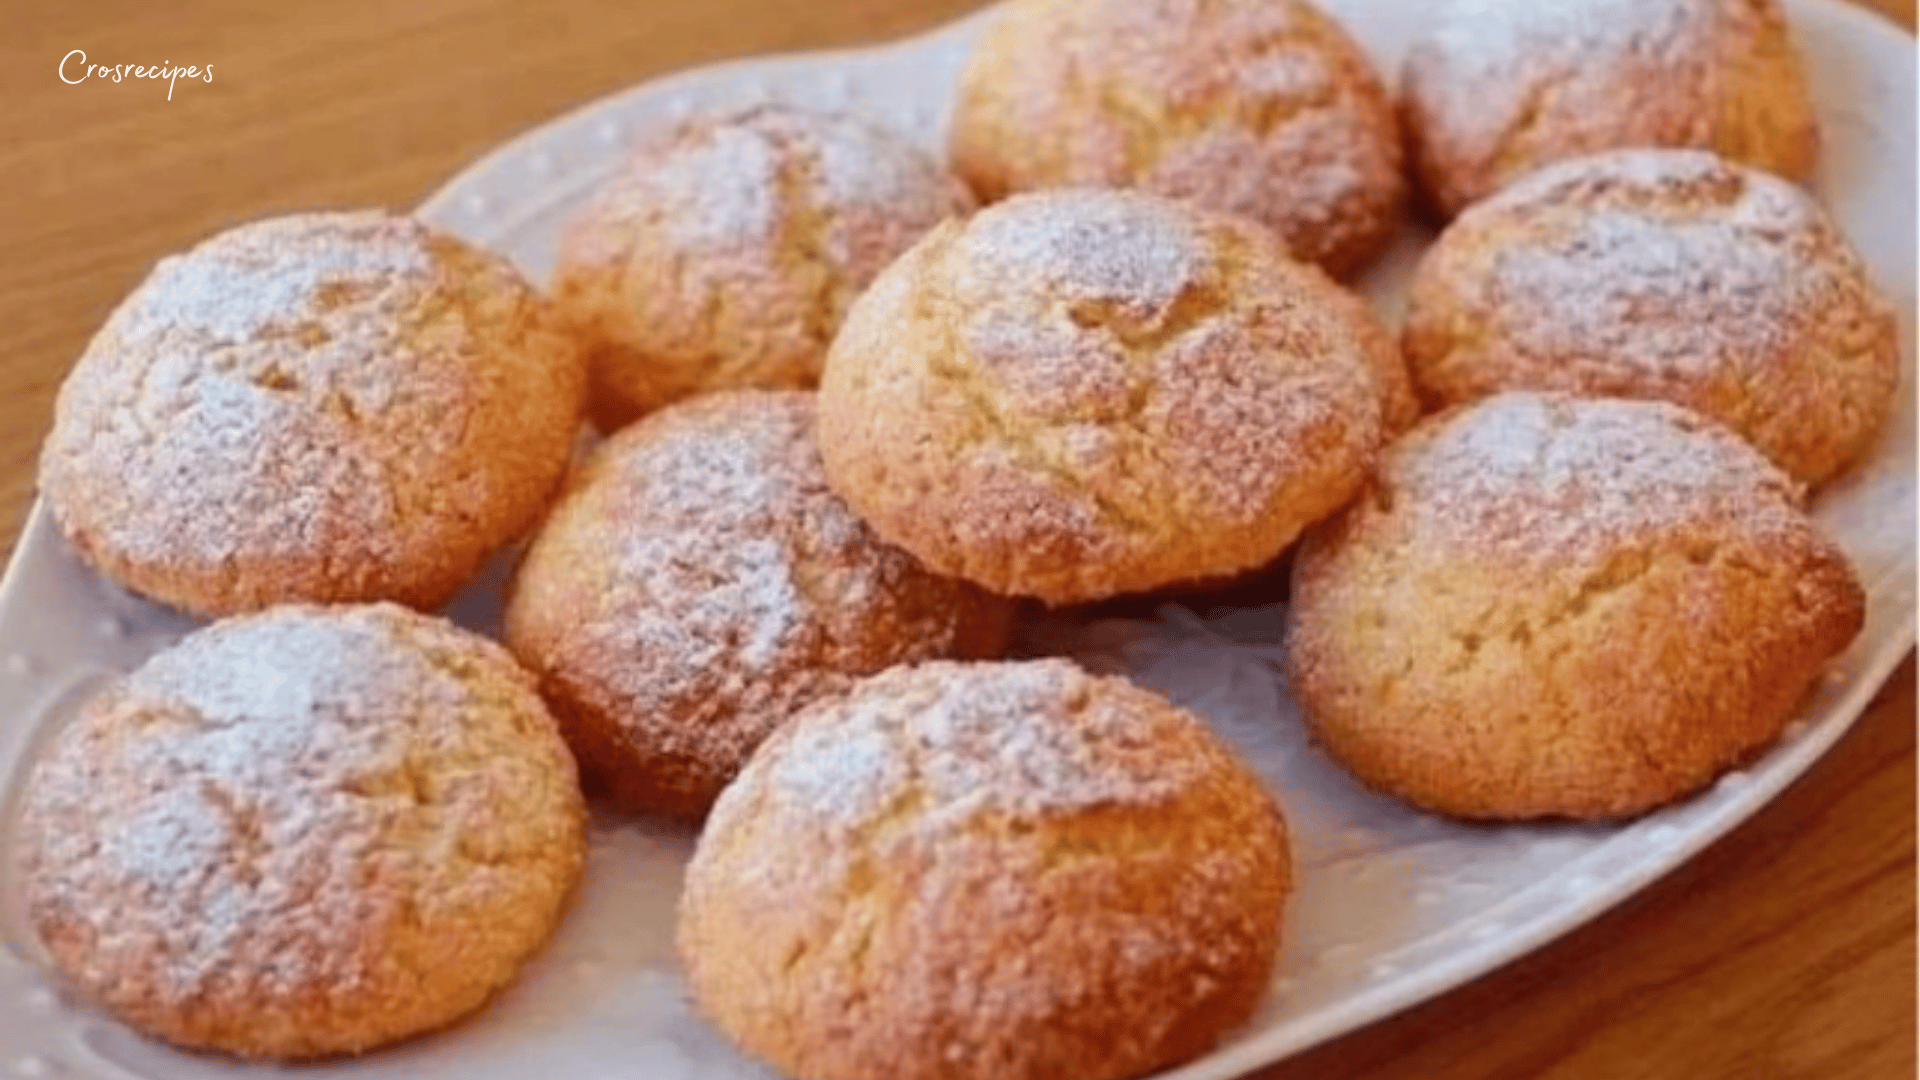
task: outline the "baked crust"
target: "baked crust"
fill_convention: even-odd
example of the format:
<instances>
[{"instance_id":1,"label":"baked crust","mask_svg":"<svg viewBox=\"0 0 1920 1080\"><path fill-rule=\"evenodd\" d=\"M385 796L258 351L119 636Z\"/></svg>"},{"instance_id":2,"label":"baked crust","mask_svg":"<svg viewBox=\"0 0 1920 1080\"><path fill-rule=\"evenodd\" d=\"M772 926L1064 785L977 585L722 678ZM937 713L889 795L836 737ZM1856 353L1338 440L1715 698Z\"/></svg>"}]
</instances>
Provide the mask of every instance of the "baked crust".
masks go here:
<instances>
[{"instance_id":1,"label":"baked crust","mask_svg":"<svg viewBox=\"0 0 1920 1080\"><path fill-rule=\"evenodd\" d=\"M1359 303L1314 267L1288 260L1267 232L1251 222L1138 192L1077 190L1020 195L935 231L888 269L855 306L829 357L820 398L820 443L830 481L876 531L935 569L999 591L1067 604L1239 572L1266 564L1308 524L1342 506L1364 479L1382 434L1382 368L1393 346Z\"/></svg>"},{"instance_id":2,"label":"baked crust","mask_svg":"<svg viewBox=\"0 0 1920 1080\"><path fill-rule=\"evenodd\" d=\"M1425 255L1411 286L1403 343L1422 392L1435 406L1469 400L1508 388L1670 400L1725 423L1802 482L1819 485L1865 453L1890 411L1899 377L1897 322L1850 245L1813 198L1783 180L1696 150L1627 150L1565 162L1540 170L1467 210Z\"/></svg>"},{"instance_id":3,"label":"baked crust","mask_svg":"<svg viewBox=\"0 0 1920 1080\"><path fill-rule=\"evenodd\" d=\"M1825 665L1863 626L1865 597L1844 555L1802 510L1800 487L1726 429L1672 404L1509 392L1432 417L1387 451L1369 494L1305 539L1296 556L1287 650L1292 684L1312 731L1325 750L1369 784L1432 810L1467 818L1626 818L1690 793L1775 742Z\"/></svg>"},{"instance_id":4,"label":"baked crust","mask_svg":"<svg viewBox=\"0 0 1920 1080\"><path fill-rule=\"evenodd\" d=\"M506 984L551 933L579 876L586 848L586 817L572 761L529 676L500 647L436 619L386 604L338 608L289 606L221 622L189 636L95 696L53 742L27 781L20 824L20 881L29 921L65 982L137 1029L179 1046L262 1059L303 1059L361 1052L457 1021Z\"/></svg>"},{"instance_id":5,"label":"baked crust","mask_svg":"<svg viewBox=\"0 0 1920 1080\"><path fill-rule=\"evenodd\" d=\"M844 691L854 679L895 664L944 657L987 658L1003 650L1011 622L1010 604L962 582L930 574L908 555L881 542L828 487L813 437L814 397L808 392L730 391L672 405L625 429L600 447L575 475L518 569L505 617L505 640L540 681L595 791L626 808L698 818L766 735L801 706Z\"/></svg>"},{"instance_id":6,"label":"baked crust","mask_svg":"<svg viewBox=\"0 0 1920 1080\"><path fill-rule=\"evenodd\" d=\"M1094 678L1062 659L1003 664L936 663L890 670L859 684L848 697L807 709L773 736L718 801L689 867L677 939L696 1006L739 1044L783 1073L815 1080L1118 1079L1157 1070L1201 1054L1249 1017L1268 986L1291 881L1285 825L1270 796L1246 767L1188 712L1119 678Z\"/></svg>"},{"instance_id":7,"label":"baked crust","mask_svg":"<svg viewBox=\"0 0 1920 1080\"><path fill-rule=\"evenodd\" d=\"M1621 147L1707 148L1737 161L1796 180L1810 176L1818 153L1818 128L1801 62L1778 0L1454 0L1437 11L1428 30L1410 48L1402 70L1400 108L1414 172L1432 208L1446 219L1519 176L1553 161Z\"/></svg>"},{"instance_id":8,"label":"baked crust","mask_svg":"<svg viewBox=\"0 0 1920 1080\"><path fill-rule=\"evenodd\" d=\"M973 198L962 183L904 139L853 117L770 105L697 119L639 145L564 232L555 271L555 297L590 351L590 411L597 426L608 432L674 400L726 388L812 389L828 346L849 305L886 264L941 220L972 211Z\"/></svg>"},{"instance_id":9,"label":"baked crust","mask_svg":"<svg viewBox=\"0 0 1920 1080\"><path fill-rule=\"evenodd\" d=\"M1051 187L1135 187L1253 218L1276 230L1295 256L1343 277L1355 273L1381 251L1403 218L1406 190L1392 97L1357 44L1333 18L1304 0L1014 0L987 30L963 77L951 135L954 166L982 197L993 201L1015 192Z\"/></svg>"},{"instance_id":10,"label":"baked crust","mask_svg":"<svg viewBox=\"0 0 1920 1080\"><path fill-rule=\"evenodd\" d=\"M443 605L495 553L534 524L563 476L578 423L585 368L549 305L503 260L402 216L357 212L296 215L243 225L163 262L112 314L62 386L40 462L40 487L57 526L80 555L104 574L137 592L200 615L232 614L284 602L396 601L427 610Z\"/></svg>"}]
</instances>

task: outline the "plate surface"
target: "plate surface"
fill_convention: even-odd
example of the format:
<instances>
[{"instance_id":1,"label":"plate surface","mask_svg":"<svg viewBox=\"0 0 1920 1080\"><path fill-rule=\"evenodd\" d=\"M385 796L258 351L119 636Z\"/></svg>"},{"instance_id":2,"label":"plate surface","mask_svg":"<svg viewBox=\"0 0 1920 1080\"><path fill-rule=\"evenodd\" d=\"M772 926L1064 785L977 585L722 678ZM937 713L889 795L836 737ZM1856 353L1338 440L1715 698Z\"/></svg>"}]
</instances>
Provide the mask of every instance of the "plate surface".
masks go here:
<instances>
[{"instance_id":1,"label":"plate surface","mask_svg":"<svg viewBox=\"0 0 1920 1080\"><path fill-rule=\"evenodd\" d=\"M1819 689L1781 747L1691 801L1622 827L1460 827L1367 794L1306 745L1278 671L1279 611L1253 608L1205 620L1171 607L1156 621L1052 622L1032 629L1033 640L1102 669L1124 671L1199 711L1244 752L1280 796L1294 827L1300 880L1273 994L1258 1016L1213 1054L1164 1076L1181 1080L1217 1080L1244 1072L1433 995L1543 944L1638 890L1744 820L1811 765L1850 725L1914 641L1915 74L1912 39L1874 17L1832 0L1789 0L1827 138L1817 189L1900 309L1904 376L1900 410L1870 462L1819 499L1816 512L1853 558L1870 597L1867 628ZM356 1061L298 1070L311 1077L710 1079L765 1076L689 1012L670 947L673 911L691 832L642 820L602 820L596 827L588 883L556 940L519 982L479 1016L449 1032ZM957 72L980 23L979 15L924 38L871 50L752 60L689 73L604 99L509 143L462 174L420 209L425 218L510 256L544 282L560 221L603 178L636 133L698 111L771 99L865 113L938 149ZM100 680L132 666L195 624L105 584L72 559L36 506L0 592L0 766L7 819L36 746ZM151 1043L67 1000L44 974L9 889L0 943L0 1076L218 1080L279 1071L188 1056ZM1417 0L1324 0L1390 72L1425 5ZM1364 288L1384 313L1396 317L1404 281L1425 238L1412 228ZM454 604L457 618L486 629L498 614L500 566Z\"/></svg>"}]
</instances>

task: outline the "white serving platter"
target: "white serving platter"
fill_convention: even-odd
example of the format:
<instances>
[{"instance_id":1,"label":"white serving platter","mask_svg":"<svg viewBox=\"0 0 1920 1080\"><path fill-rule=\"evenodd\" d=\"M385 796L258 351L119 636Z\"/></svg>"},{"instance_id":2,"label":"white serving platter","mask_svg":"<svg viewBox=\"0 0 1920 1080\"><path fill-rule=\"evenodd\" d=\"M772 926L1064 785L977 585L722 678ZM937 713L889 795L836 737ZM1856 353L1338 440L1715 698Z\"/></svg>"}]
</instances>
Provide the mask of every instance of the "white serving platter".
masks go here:
<instances>
[{"instance_id":1,"label":"white serving platter","mask_svg":"<svg viewBox=\"0 0 1920 1080\"><path fill-rule=\"evenodd\" d=\"M1164 1075L1166 1080L1218 1080L1250 1070L1446 990L1564 933L1648 884L1745 820L1813 764L1848 728L1915 640L1915 506L1915 70L1912 38L1840 0L1789 0L1788 7L1809 65L1827 145L1816 188L1900 308L1904 379L1899 410L1870 461L1817 500L1817 514L1851 554L1870 596L1867 624L1779 748L1690 801L1621 827L1465 827L1413 812L1360 789L1306 744L1279 674L1278 610L1250 609L1204 618L1170 607L1155 621L1049 621L1028 635L1042 646L1136 678L1187 703L1237 745L1277 791L1294 827L1300 879L1272 995L1256 1018L1210 1055ZM676 1080L765 1077L687 1008L671 948L673 911L692 832L643 820L603 820L597 824L587 885L555 941L518 982L479 1016L447 1032L360 1059L298 1069L321 1078ZM771 99L864 113L938 149L960 64L981 23L978 15L919 39L867 50L757 59L691 72L612 96L511 141L459 176L419 209L423 218L502 252L544 282L559 225L640 132L701 111ZM195 623L109 586L75 561L36 506L0 589L0 765L7 821L37 745L98 682L175 640ZM148 1041L65 997L46 974L8 888L0 943L0 1076L225 1080L288 1072L181 1054ZM1324 0L1390 72L1426 5L1420 0ZM1410 226L1394 255L1364 281L1365 292L1392 318L1423 235ZM453 607L456 617L485 630L497 616L501 571L497 566Z\"/></svg>"}]
</instances>

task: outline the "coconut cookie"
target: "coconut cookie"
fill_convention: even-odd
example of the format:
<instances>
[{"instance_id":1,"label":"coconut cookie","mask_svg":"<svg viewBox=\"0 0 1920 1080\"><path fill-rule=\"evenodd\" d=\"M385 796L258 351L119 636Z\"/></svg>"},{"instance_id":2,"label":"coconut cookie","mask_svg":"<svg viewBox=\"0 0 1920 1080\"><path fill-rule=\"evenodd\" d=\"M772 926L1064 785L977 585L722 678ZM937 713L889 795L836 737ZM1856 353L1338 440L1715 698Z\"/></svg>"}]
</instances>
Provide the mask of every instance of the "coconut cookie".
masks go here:
<instances>
[{"instance_id":1,"label":"coconut cookie","mask_svg":"<svg viewBox=\"0 0 1920 1080\"><path fill-rule=\"evenodd\" d=\"M1405 194L1399 137L1391 97L1360 48L1336 21L1307 0L1015 0L989 27L968 64L956 108L951 146L956 168L988 200L1035 188L1081 186L1140 188L1256 219L1277 231L1295 256L1342 275L1356 271L1380 251L1401 219Z\"/></svg>"},{"instance_id":2,"label":"coconut cookie","mask_svg":"<svg viewBox=\"0 0 1920 1080\"><path fill-rule=\"evenodd\" d=\"M435 619L391 605L330 608L290 606L222 622L187 637L96 696L56 738L27 781L19 824L20 880L28 920L70 986L143 1032L183 1047L264 1059L305 1059L364 1051L457 1021L504 987L550 934L579 875L586 850L586 819L572 761L530 678L499 647Z\"/></svg>"},{"instance_id":3,"label":"coconut cookie","mask_svg":"<svg viewBox=\"0 0 1920 1080\"><path fill-rule=\"evenodd\" d=\"M197 614L218 616L284 602L394 600L425 609L440 606L471 578L486 558L531 527L563 476L576 430L584 383L584 364L549 306L505 261L404 217L362 212L297 215L240 226L160 264L111 316L62 386L40 462L40 488L58 528L85 560L126 587Z\"/></svg>"},{"instance_id":4,"label":"coconut cookie","mask_svg":"<svg viewBox=\"0 0 1920 1080\"><path fill-rule=\"evenodd\" d=\"M1422 806L1468 819L1615 818L1637 814L1694 791L1776 741L1826 663L1845 648L1862 626L1865 597L1845 557L1802 510L1800 488L1736 436L1701 416L1666 403L1509 393L1433 417L1388 450L1369 493L1302 543L1296 562L1288 648L1293 688L1319 744L1365 782Z\"/></svg>"},{"instance_id":5,"label":"coconut cookie","mask_svg":"<svg viewBox=\"0 0 1920 1080\"><path fill-rule=\"evenodd\" d=\"M698 817L766 735L800 707L845 689L854 678L900 663L950 656L980 658L998 654L1010 629L1010 605L963 582L931 575L908 555L881 542L828 487L813 436L813 394L735 390L671 406L615 435L585 464L535 540L515 579L505 622L508 645L536 672L587 774L614 802L627 808Z\"/></svg>"},{"instance_id":6,"label":"coconut cookie","mask_svg":"<svg viewBox=\"0 0 1920 1080\"><path fill-rule=\"evenodd\" d=\"M1813 198L1783 180L1698 151L1629 150L1564 162L1531 175L1462 214L1425 255L1411 288L1404 349L1423 394L1438 405L1467 400L1507 389L1561 390L1589 395L1663 399L1690 407L1734 429L1802 482L1818 484L1865 453L1892 405L1898 377L1897 321L1852 248Z\"/></svg>"},{"instance_id":7,"label":"coconut cookie","mask_svg":"<svg viewBox=\"0 0 1920 1080\"><path fill-rule=\"evenodd\" d=\"M639 146L564 233L555 274L555 298L578 329L590 353L592 418L606 432L674 400L711 390L750 387L793 389L813 387L828 345L852 301L885 265L941 220L971 211L973 199L963 184L902 138L855 118L772 105L693 121Z\"/></svg>"},{"instance_id":8,"label":"coconut cookie","mask_svg":"<svg viewBox=\"0 0 1920 1080\"><path fill-rule=\"evenodd\" d=\"M1401 109L1416 174L1434 208L1447 218L1521 175L1547 163L1604 150L1639 146L1710 149L1734 160L1797 180L1811 174L1819 137L1804 70L1778 0L1447 0L1409 50L1402 72Z\"/></svg>"},{"instance_id":9,"label":"coconut cookie","mask_svg":"<svg viewBox=\"0 0 1920 1080\"><path fill-rule=\"evenodd\" d=\"M1341 507L1363 481L1381 438L1391 344L1361 305L1314 268L1287 259L1265 230L1250 222L1138 192L1079 190L1021 195L936 231L885 272L854 309L829 358L820 397L820 444L833 486L879 533L939 571L997 590L1066 604L1233 574L1268 563L1308 524Z\"/></svg>"},{"instance_id":10,"label":"coconut cookie","mask_svg":"<svg viewBox=\"0 0 1920 1080\"><path fill-rule=\"evenodd\" d=\"M688 869L677 938L695 1005L743 1048L783 1074L819 1080L943 1080L955 1078L1120 1080L1192 1059L1249 1018L1268 987L1291 881L1285 824L1265 788L1193 715L1119 678L1094 678L1062 659L1004 664L935 663L891 670L860 683L849 696L810 708L772 736L718 801Z\"/></svg>"}]
</instances>

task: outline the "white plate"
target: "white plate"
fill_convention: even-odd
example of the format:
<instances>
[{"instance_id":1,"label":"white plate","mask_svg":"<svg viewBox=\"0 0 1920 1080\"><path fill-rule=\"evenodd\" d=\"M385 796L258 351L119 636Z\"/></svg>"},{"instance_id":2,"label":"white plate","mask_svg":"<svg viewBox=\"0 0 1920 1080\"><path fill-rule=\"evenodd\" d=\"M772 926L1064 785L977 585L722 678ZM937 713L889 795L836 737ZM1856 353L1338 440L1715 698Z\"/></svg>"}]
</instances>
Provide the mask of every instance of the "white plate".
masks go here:
<instances>
[{"instance_id":1,"label":"white plate","mask_svg":"<svg viewBox=\"0 0 1920 1080\"><path fill-rule=\"evenodd\" d=\"M1915 89L1912 40L1876 18L1833 0L1793 0L1788 4L1809 60L1827 143L1818 189L1900 307L1906 383L1900 412L1871 462L1818 502L1818 514L1850 552L1871 595L1867 625L1780 748L1691 801L1624 827L1462 827L1412 812L1362 791L1305 744L1277 674L1279 621L1275 610L1250 610L1206 622L1172 609L1158 623L1052 624L1041 631L1050 646L1133 676L1187 702L1243 749L1282 798L1295 829L1300 882L1274 992L1258 1017L1212 1055L1166 1075L1187 1080L1231 1077L1438 993L1544 943L1633 893L1748 817L1807 768L1844 732L1914 641L1915 506L1913 381ZM588 883L558 938L518 983L481 1015L447 1033L360 1060L300 1070L309 1077L710 1079L763 1076L687 1010L671 953L671 918L691 834L645 821L606 822L597 827ZM921 39L867 51L755 60L699 71L613 96L511 142L454 180L420 210L427 219L510 255L538 279L546 278L558 222L605 173L635 133L697 110L769 99L864 112L938 147L957 70L979 22L977 17ZM10 804L35 744L104 674L128 668L193 624L105 585L71 558L36 507L0 592L0 756ZM0 1070L16 1077L228 1078L276 1072L173 1053L63 999L37 964L32 940L10 908L0 955ZM1422 4L1415 0L1333 0L1330 4L1389 71ZM1421 237L1410 230L1395 258L1368 279L1367 292L1390 313ZM498 568L455 607L461 618L484 628L497 612Z\"/></svg>"}]
</instances>

